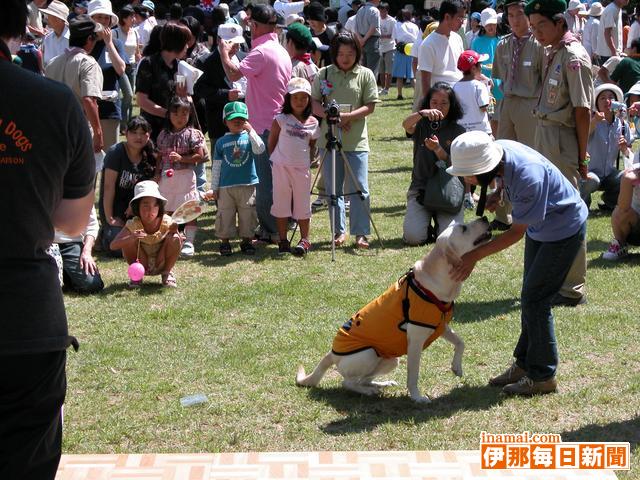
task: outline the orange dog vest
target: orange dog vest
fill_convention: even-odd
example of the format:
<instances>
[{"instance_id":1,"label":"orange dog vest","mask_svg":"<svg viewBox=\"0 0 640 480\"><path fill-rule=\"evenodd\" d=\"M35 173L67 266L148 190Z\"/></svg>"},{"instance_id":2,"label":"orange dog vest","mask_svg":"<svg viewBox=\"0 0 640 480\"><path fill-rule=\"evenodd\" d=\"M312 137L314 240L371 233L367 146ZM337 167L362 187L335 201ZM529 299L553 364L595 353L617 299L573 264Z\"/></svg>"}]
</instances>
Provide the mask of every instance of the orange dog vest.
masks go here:
<instances>
[{"instance_id":1,"label":"orange dog vest","mask_svg":"<svg viewBox=\"0 0 640 480\"><path fill-rule=\"evenodd\" d=\"M333 354L346 355L373 347L379 357L386 358L400 357L407 353L406 325L410 323L435 329L425 342L423 349L427 347L441 335L452 317L453 303L443 304L430 292L420 285L413 277L413 273L410 271L387 289L384 293L360 310L338 330L332 346Z\"/></svg>"}]
</instances>

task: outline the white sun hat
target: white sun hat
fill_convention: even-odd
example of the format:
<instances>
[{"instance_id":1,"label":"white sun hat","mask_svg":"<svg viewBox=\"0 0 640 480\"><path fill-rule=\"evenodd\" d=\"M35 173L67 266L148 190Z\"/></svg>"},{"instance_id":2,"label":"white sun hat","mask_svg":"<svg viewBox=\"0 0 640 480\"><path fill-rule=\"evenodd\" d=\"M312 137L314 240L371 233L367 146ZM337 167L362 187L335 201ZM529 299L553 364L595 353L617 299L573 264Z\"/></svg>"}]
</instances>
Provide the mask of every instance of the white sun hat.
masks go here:
<instances>
[{"instance_id":1,"label":"white sun hat","mask_svg":"<svg viewBox=\"0 0 640 480\"><path fill-rule=\"evenodd\" d=\"M62 2L58 0L53 0L48 7L40 10L41 13L48 15L53 16L64 21L68 25L69 8Z\"/></svg>"},{"instance_id":2,"label":"white sun hat","mask_svg":"<svg viewBox=\"0 0 640 480\"><path fill-rule=\"evenodd\" d=\"M566 10L569 11L575 10L580 8L581 4L580 0L570 0L568 4L568 6Z\"/></svg>"},{"instance_id":3,"label":"white sun hat","mask_svg":"<svg viewBox=\"0 0 640 480\"><path fill-rule=\"evenodd\" d=\"M485 27L486 25L493 24L498 24L498 16L495 10L491 8L485 8L481 13L481 26Z\"/></svg>"},{"instance_id":4,"label":"white sun hat","mask_svg":"<svg viewBox=\"0 0 640 480\"><path fill-rule=\"evenodd\" d=\"M616 85L612 83L606 83L602 84L595 88L593 97L592 106L593 111L597 111L597 99L600 94L605 91L611 91L615 97L615 101L620 102L624 102L624 95L621 89Z\"/></svg>"},{"instance_id":5,"label":"white sun hat","mask_svg":"<svg viewBox=\"0 0 640 480\"><path fill-rule=\"evenodd\" d=\"M128 205L141 198L146 197L152 197L158 199L164 203L162 204L166 204L167 199L161 195L158 184L155 181L150 180L142 181L135 185L134 190L134 196Z\"/></svg>"},{"instance_id":6,"label":"white sun hat","mask_svg":"<svg viewBox=\"0 0 640 480\"><path fill-rule=\"evenodd\" d=\"M450 152L451 166L445 170L452 176L472 176L489 172L497 166L503 157L503 148L490 137L487 133L479 131L472 131L460 135L452 141Z\"/></svg>"},{"instance_id":7,"label":"white sun hat","mask_svg":"<svg viewBox=\"0 0 640 480\"><path fill-rule=\"evenodd\" d=\"M116 14L113 13L111 2L108 0L91 0L88 5L88 10L87 14L91 17L95 15L100 14L107 15L111 17L111 22L110 27L112 28L117 25L119 20Z\"/></svg>"}]
</instances>

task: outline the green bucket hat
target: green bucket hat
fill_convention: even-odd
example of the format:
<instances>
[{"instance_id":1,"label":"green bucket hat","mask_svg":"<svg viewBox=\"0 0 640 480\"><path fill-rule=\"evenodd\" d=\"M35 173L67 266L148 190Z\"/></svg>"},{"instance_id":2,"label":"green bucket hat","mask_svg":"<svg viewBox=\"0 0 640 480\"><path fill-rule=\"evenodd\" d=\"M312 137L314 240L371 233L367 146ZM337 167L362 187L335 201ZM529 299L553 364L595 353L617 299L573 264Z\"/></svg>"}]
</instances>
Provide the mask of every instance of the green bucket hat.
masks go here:
<instances>
[{"instance_id":1,"label":"green bucket hat","mask_svg":"<svg viewBox=\"0 0 640 480\"><path fill-rule=\"evenodd\" d=\"M232 120L236 118L242 118L246 120L250 119L249 118L248 111L246 104L242 102L234 101L236 102L230 102L225 105L223 112L223 119L226 121Z\"/></svg>"},{"instance_id":2,"label":"green bucket hat","mask_svg":"<svg viewBox=\"0 0 640 480\"><path fill-rule=\"evenodd\" d=\"M526 15L529 15L537 13L540 14L551 14L551 15L564 12L567 8L567 4L565 0L530 0L525 4L525 8L524 10Z\"/></svg>"}]
</instances>

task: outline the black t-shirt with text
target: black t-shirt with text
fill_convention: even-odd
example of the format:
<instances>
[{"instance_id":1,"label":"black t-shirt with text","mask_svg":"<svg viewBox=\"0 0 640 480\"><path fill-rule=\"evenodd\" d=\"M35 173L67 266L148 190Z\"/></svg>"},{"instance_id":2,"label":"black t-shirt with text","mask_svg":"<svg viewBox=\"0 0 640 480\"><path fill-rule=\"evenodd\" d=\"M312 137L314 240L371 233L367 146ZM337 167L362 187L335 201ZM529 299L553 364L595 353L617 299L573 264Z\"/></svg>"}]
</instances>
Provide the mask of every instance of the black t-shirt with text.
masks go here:
<instances>
[{"instance_id":1,"label":"black t-shirt with text","mask_svg":"<svg viewBox=\"0 0 640 480\"><path fill-rule=\"evenodd\" d=\"M75 199L84 197L92 191L95 174L95 165L91 137L86 119L76 98L67 86L27 71L0 58L0 90L2 97L0 104L0 216L3 224L0 239L0 303L2 310L0 317L0 355L51 352L65 349L69 344L66 314L55 261L45 252L55 238L52 216L62 199ZM0 42L0 56L6 58L9 53L4 43Z\"/></svg>"}]
</instances>

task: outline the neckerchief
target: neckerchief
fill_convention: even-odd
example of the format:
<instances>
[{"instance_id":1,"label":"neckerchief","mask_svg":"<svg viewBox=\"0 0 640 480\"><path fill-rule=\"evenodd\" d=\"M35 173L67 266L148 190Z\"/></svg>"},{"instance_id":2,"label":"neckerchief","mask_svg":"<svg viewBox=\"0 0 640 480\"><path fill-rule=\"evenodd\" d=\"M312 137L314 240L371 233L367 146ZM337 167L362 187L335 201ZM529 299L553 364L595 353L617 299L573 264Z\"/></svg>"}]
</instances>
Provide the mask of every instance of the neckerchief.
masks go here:
<instances>
[{"instance_id":1,"label":"neckerchief","mask_svg":"<svg viewBox=\"0 0 640 480\"><path fill-rule=\"evenodd\" d=\"M309 53L303 53L305 54L295 56L294 59L300 60L301 61L306 65L310 65L311 63L311 54Z\"/></svg>"},{"instance_id":2,"label":"neckerchief","mask_svg":"<svg viewBox=\"0 0 640 480\"><path fill-rule=\"evenodd\" d=\"M527 41L531 37L531 32L526 32L528 33L521 37L516 37L514 33L512 38L513 50L510 79L512 88L516 85L517 81L517 75L518 67L522 50Z\"/></svg>"}]
</instances>

